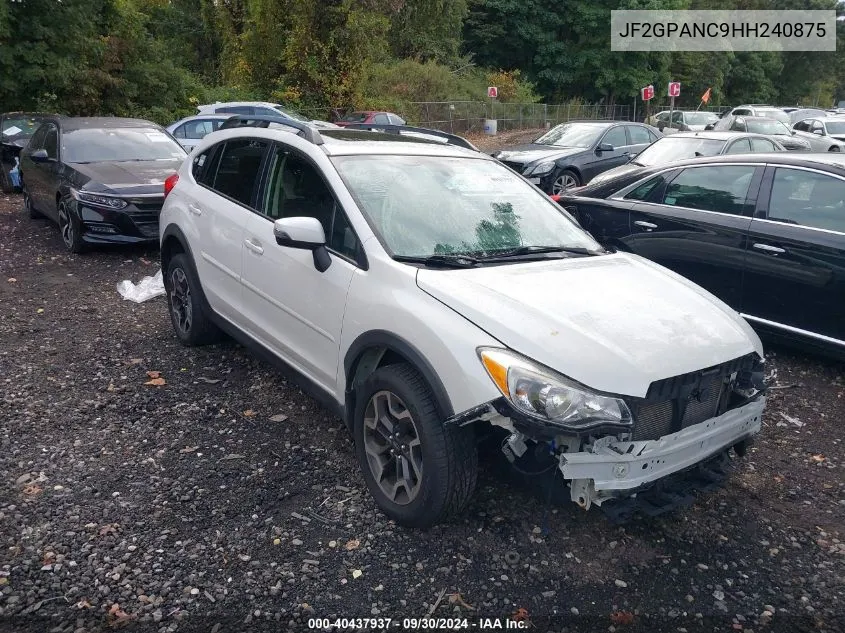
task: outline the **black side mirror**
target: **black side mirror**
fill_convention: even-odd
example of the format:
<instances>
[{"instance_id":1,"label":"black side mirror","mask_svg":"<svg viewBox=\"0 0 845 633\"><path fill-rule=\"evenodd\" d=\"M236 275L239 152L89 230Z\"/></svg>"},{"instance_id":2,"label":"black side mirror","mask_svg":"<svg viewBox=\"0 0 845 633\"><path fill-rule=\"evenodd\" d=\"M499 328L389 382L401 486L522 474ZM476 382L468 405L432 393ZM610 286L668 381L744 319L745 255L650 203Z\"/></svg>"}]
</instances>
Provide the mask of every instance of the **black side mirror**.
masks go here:
<instances>
[{"instance_id":1,"label":"black side mirror","mask_svg":"<svg viewBox=\"0 0 845 633\"><path fill-rule=\"evenodd\" d=\"M615 150L614 146L612 144L606 143L602 143L598 146L597 151L598 153L607 152L611 152Z\"/></svg>"},{"instance_id":2,"label":"black side mirror","mask_svg":"<svg viewBox=\"0 0 845 633\"><path fill-rule=\"evenodd\" d=\"M32 161L38 163L47 162L49 159L46 149L39 149L32 153L30 157Z\"/></svg>"}]
</instances>

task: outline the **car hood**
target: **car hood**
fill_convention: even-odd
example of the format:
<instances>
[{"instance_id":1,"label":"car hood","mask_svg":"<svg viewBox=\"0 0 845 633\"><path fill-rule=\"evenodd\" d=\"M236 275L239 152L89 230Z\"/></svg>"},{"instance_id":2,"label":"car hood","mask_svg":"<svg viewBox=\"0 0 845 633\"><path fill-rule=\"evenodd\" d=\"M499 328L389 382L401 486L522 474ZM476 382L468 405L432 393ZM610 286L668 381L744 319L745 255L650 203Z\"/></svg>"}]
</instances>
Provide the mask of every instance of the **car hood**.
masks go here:
<instances>
[{"instance_id":1,"label":"car hood","mask_svg":"<svg viewBox=\"0 0 845 633\"><path fill-rule=\"evenodd\" d=\"M541 160L554 160L571 156L582 153L589 150L586 148L578 148L558 147L531 143L516 146L494 153L493 156L501 161L525 164Z\"/></svg>"},{"instance_id":2,"label":"car hood","mask_svg":"<svg viewBox=\"0 0 845 633\"><path fill-rule=\"evenodd\" d=\"M763 355L759 338L736 312L697 285L652 262L633 255L618 253L595 257L562 259L460 270L419 269L417 280L419 287L478 326L510 348L598 391L644 398L651 382L710 367L756 351Z\"/></svg>"},{"instance_id":3,"label":"car hood","mask_svg":"<svg viewBox=\"0 0 845 633\"><path fill-rule=\"evenodd\" d=\"M94 163L70 163L74 170L91 180L85 186L85 190L97 192L127 194L163 193L163 184L166 178L178 170L184 159L175 159L171 160L135 161L100 162Z\"/></svg>"}]
</instances>

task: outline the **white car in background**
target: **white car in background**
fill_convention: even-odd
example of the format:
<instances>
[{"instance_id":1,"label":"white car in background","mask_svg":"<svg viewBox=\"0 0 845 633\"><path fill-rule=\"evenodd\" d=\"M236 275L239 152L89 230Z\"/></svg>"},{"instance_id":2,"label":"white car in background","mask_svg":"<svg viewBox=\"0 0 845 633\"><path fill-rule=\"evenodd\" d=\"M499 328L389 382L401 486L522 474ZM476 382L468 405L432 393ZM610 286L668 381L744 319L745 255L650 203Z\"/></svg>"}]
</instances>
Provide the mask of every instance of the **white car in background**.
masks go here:
<instances>
[{"instance_id":1,"label":"white car in background","mask_svg":"<svg viewBox=\"0 0 845 633\"><path fill-rule=\"evenodd\" d=\"M297 112L278 103L264 102L247 102L218 102L197 106L198 114L221 113L261 116L279 116L299 122L306 123L314 127L326 129L339 127L327 121L310 119Z\"/></svg>"},{"instance_id":2,"label":"white car in background","mask_svg":"<svg viewBox=\"0 0 845 633\"><path fill-rule=\"evenodd\" d=\"M810 117L797 122L792 128L795 134L808 141L814 151L825 151L842 152L845 148L845 117L837 115L822 117Z\"/></svg>"},{"instance_id":3,"label":"white car in background","mask_svg":"<svg viewBox=\"0 0 845 633\"><path fill-rule=\"evenodd\" d=\"M376 505L402 525L428 527L463 509L472 497L478 474L477 432L500 434L503 454L520 470L558 471L575 504L633 511L628 504L642 502L644 513L676 507L670 484L681 477L687 492L708 490L733 451L741 456L760 427L764 407L763 352L759 337L734 310L695 284L639 256L605 250L564 211L526 179L482 152L416 137L356 130L320 130L292 121L297 132L250 126L245 116L243 125L209 134L165 185L166 198L160 219L161 258L169 312L176 336L185 345L209 344L225 331L284 370L346 423L354 438L359 466ZM325 425L314 419L310 433L326 432Z\"/></svg>"},{"instance_id":4,"label":"white car in background","mask_svg":"<svg viewBox=\"0 0 845 633\"><path fill-rule=\"evenodd\" d=\"M197 144L208 134L219 129L223 122L232 116L231 114L207 114L187 117L169 125L166 129L182 146L189 154Z\"/></svg>"}]
</instances>

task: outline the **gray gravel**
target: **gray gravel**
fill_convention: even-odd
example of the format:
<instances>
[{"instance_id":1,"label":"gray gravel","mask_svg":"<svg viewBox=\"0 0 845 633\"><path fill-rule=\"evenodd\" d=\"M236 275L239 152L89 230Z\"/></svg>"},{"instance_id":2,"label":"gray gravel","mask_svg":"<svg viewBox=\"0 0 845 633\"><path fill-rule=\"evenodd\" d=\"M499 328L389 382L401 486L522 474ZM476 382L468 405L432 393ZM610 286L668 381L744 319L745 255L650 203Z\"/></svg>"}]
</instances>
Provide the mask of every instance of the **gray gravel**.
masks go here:
<instances>
[{"instance_id":1,"label":"gray gravel","mask_svg":"<svg viewBox=\"0 0 845 633\"><path fill-rule=\"evenodd\" d=\"M162 297L141 305L121 300L114 284L156 272L157 253L140 249L98 251L81 257L63 253L55 226L23 217L19 197L0 198L0 571L0 631L89 632L118 629L159 631L274 631L307 629L308 618L363 617L513 617L531 620L540 631L840 631L845 617L845 498L843 428L845 393L842 365L777 349L771 359L780 388L772 393L762 436L727 487L670 516L614 527L598 512L584 513L571 504L550 504L485 468L474 503L459 521L425 532L399 529L376 510L359 477L349 439L341 424L280 375L232 343L187 351L173 338ZM149 372L160 372L167 385L148 387Z\"/></svg>"}]
</instances>

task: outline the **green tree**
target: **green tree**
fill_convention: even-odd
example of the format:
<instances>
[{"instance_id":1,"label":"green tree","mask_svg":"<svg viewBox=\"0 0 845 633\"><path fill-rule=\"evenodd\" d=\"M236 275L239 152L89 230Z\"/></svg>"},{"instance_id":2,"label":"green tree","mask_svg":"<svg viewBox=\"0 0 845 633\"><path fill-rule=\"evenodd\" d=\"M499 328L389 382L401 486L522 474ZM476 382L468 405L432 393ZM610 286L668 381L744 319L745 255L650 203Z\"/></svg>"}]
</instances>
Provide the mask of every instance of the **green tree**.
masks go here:
<instances>
[{"instance_id":1,"label":"green tree","mask_svg":"<svg viewBox=\"0 0 845 633\"><path fill-rule=\"evenodd\" d=\"M468 11L466 0L404 0L400 8L391 15L389 38L392 52L396 57L418 59L424 61L432 59L449 62L457 58L461 44L462 26Z\"/></svg>"}]
</instances>

